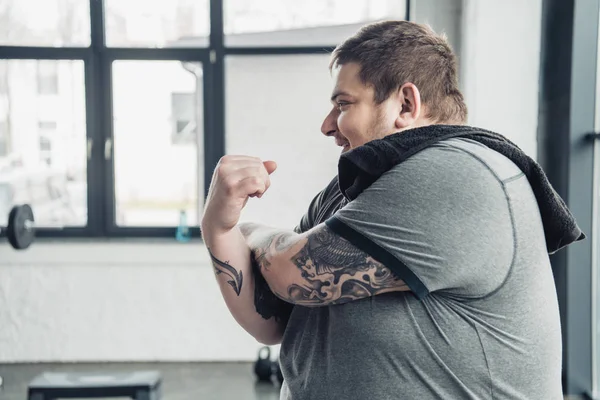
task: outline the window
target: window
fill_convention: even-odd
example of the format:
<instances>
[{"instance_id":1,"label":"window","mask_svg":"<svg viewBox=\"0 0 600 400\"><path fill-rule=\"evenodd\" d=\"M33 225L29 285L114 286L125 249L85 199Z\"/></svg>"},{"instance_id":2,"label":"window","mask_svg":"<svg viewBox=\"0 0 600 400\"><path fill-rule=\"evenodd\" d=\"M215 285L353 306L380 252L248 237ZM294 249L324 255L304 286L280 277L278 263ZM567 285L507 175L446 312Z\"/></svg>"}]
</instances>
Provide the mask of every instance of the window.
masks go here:
<instances>
[{"instance_id":1,"label":"window","mask_svg":"<svg viewBox=\"0 0 600 400\"><path fill-rule=\"evenodd\" d=\"M10 139L8 125L6 121L0 121L0 226L6 226L8 222L8 217L10 210L12 207L12 196L13 191L10 184L10 180L5 177L10 167L10 161L7 156L10 154Z\"/></svg>"},{"instance_id":2,"label":"window","mask_svg":"<svg viewBox=\"0 0 600 400\"><path fill-rule=\"evenodd\" d=\"M40 136L39 140L39 144L40 152L49 152L50 154L52 148L51 143L51 139L47 137L44 136ZM44 156L44 160L48 163L46 164L51 165L51 159L50 157L46 158Z\"/></svg>"},{"instance_id":3,"label":"window","mask_svg":"<svg viewBox=\"0 0 600 400\"><path fill-rule=\"evenodd\" d=\"M37 60L37 90L38 94L43 95L54 95L58 94L58 65L55 61L49 60Z\"/></svg>"},{"instance_id":4,"label":"window","mask_svg":"<svg viewBox=\"0 0 600 400\"><path fill-rule=\"evenodd\" d=\"M38 123L38 128L40 132L41 133L55 132L57 126L56 122L52 121L41 121L39 122Z\"/></svg>"},{"instance_id":5,"label":"window","mask_svg":"<svg viewBox=\"0 0 600 400\"><path fill-rule=\"evenodd\" d=\"M10 148L10 140L8 128L8 125L6 121L0 121L0 159L4 158L9 154Z\"/></svg>"},{"instance_id":6,"label":"window","mask_svg":"<svg viewBox=\"0 0 600 400\"><path fill-rule=\"evenodd\" d=\"M207 47L210 28L208 0L105 0L106 40L107 46L126 47Z\"/></svg>"},{"instance_id":7,"label":"window","mask_svg":"<svg viewBox=\"0 0 600 400\"><path fill-rule=\"evenodd\" d=\"M197 122L201 124L202 119L200 117L201 113L196 104L196 93L173 93L171 97L172 117L174 122L173 129L173 143L187 143L196 142Z\"/></svg>"},{"instance_id":8,"label":"window","mask_svg":"<svg viewBox=\"0 0 600 400\"><path fill-rule=\"evenodd\" d=\"M66 90L59 95L48 98L39 95L35 82L40 62L36 60L9 60L11 92L5 96L7 107L4 122L0 124L0 150L4 150L0 158L0 191L3 199L10 199L10 205L27 203L31 205L36 216L36 226L56 228L85 226L87 222L86 131L84 84L84 67L82 61L59 60L43 60L44 70L60 71Z\"/></svg>"},{"instance_id":9,"label":"window","mask_svg":"<svg viewBox=\"0 0 600 400\"><path fill-rule=\"evenodd\" d=\"M0 5L0 45L21 46L42 46L57 47L78 46L85 47L90 44L90 18L89 1L79 0L1 0Z\"/></svg>"},{"instance_id":10,"label":"window","mask_svg":"<svg viewBox=\"0 0 600 400\"><path fill-rule=\"evenodd\" d=\"M55 136L56 132L56 122L50 121L40 121L38 124L38 136L39 144L40 160L49 166L53 165L52 164L52 142Z\"/></svg>"},{"instance_id":11,"label":"window","mask_svg":"<svg viewBox=\"0 0 600 400\"><path fill-rule=\"evenodd\" d=\"M314 195L336 174L340 149L320 133L320 125L330 106L329 50L366 23L384 18L405 19L407 0L159 0L0 0L0 223L13 204L30 203L36 215L37 236L94 237L101 236L172 237L184 210L193 235L199 234L199 221L213 168L225 153L249 154L276 160L280 166L272 177L273 185L266 197L250 200L243 217L287 228L295 226ZM211 14L224 16L211 22ZM281 99L283 90L292 95Z\"/></svg>"},{"instance_id":12,"label":"window","mask_svg":"<svg viewBox=\"0 0 600 400\"><path fill-rule=\"evenodd\" d=\"M365 23L386 18L405 19L406 0L355 0L351 2L347 0L306 0L302 1L292 0L224 0L224 19L225 45L234 47L257 46L303 46L336 45L352 34Z\"/></svg>"},{"instance_id":13,"label":"window","mask_svg":"<svg viewBox=\"0 0 600 400\"><path fill-rule=\"evenodd\" d=\"M7 62L3 60L0 60L0 95L5 95L8 91L8 76Z\"/></svg>"},{"instance_id":14,"label":"window","mask_svg":"<svg viewBox=\"0 0 600 400\"><path fill-rule=\"evenodd\" d=\"M333 83L328 72L329 57L325 55L293 55L289 56L231 56L226 59L226 153L231 154L243 154L276 161L279 167L271 177L272 184L267 194L260 199L250 199L242 215L244 220L261 222L273 226L291 229L297 225L313 197L326 186L337 173L337 163L341 152L331 139L321 135L320 126L331 106L329 102ZM283 102L281 88L290 93Z\"/></svg>"},{"instance_id":15,"label":"window","mask_svg":"<svg viewBox=\"0 0 600 400\"><path fill-rule=\"evenodd\" d=\"M195 132L199 131L198 116L202 109L194 105L202 93L201 73L197 75L180 61L117 61L113 65L114 167L117 226L178 226L180 210L186 211L188 224L197 225L204 189L202 152ZM187 138L183 143L173 140L180 135Z\"/></svg>"}]
</instances>

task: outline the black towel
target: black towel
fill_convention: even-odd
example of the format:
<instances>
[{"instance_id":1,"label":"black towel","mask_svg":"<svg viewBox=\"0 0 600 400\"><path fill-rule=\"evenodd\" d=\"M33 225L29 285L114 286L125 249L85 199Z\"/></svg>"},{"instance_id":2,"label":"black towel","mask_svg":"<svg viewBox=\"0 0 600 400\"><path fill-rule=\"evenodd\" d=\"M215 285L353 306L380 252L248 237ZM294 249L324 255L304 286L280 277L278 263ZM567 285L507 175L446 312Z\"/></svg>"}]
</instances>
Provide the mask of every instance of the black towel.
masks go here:
<instances>
[{"instance_id":1,"label":"black towel","mask_svg":"<svg viewBox=\"0 0 600 400\"><path fill-rule=\"evenodd\" d=\"M343 154L339 160L338 173L340 190L349 200L353 200L384 173L413 155L437 142L451 138L465 138L479 142L507 157L521 169L529 181L539 206L546 239L547 252L551 254L576 241L585 239L585 235L578 226L573 216L562 199L551 185L541 167L516 145L500 134L474 127L453 125L433 125L413 129L390 135L381 139L372 141Z\"/></svg>"}]
</instances>

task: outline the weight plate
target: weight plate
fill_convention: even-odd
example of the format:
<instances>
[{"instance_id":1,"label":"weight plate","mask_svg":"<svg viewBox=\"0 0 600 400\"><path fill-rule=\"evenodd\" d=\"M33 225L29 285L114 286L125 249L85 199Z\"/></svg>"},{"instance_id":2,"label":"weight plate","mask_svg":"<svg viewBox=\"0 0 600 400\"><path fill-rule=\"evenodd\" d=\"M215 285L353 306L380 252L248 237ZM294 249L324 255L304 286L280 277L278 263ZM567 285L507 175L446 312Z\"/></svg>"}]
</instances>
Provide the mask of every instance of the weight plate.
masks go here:
<instances>
[{"instance_id":1,"label":"weight plate","mask_svg":"<svg viewBox=\"0 0 600 400\"><path fill-rule=\"evenodd\" d=\"M10 243L12 247L16 249L16 241L15 236L16 236L13 232L16 218L15 216L18 210L18 206L14 206L9 213L7 231L6 229L6 234Z\"/></svg>"},{"instance_id":2,"label":"weight plate","mask_svg":"<svg viewBox=\"0 0 600 400\"><path fill-rule=\"evenodd\" d=\"M13 248L20 250L28 248L34 240L35 232L33 224L34 220L33 211L29 205L14 206L9 214L9 217L7 231L7 235L9 242Z\"/></svg>"}]
</instances>

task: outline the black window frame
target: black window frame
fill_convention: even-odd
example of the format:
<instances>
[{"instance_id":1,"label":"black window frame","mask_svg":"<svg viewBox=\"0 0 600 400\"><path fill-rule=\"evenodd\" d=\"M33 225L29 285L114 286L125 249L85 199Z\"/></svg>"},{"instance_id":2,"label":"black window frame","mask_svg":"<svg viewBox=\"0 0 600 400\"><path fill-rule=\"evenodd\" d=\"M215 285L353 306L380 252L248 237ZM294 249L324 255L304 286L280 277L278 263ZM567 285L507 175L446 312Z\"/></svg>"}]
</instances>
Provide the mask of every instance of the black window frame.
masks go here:
<instances>
[{"instance_id":1,"label":"black window frame","mask_svg":"<svg viewBox=\"0 0 600 400\"><path fill-rule=\"evenodd\" d=\"M89 0L91 41L89 47L0 46L0 60L81 60L84 64L85 75L86 137L88 149L87 170L87 225L80 227L51 228L39 227L36 232L36 238L151 238L174 237L177 227L138 226L117 226L115 215L116 210L113 157L112 74L112 62L119 60L168 60L202 62L204 79L203 96L204 196L207 194L213 171L219 160L225 153L225 58L230 55L246 56L267 55L297 55L330 53L336 44L322 46L248 47L227 47L224 43L224 0L209 0L210 30L208 47L141 48L137 47L107 47L105 39L104 0ZM411 0L406 0L406 19L410 19ZM200 237L200 231L198 226L190 228L193 237ZM5 229L0 235L5 237Z\"/></svg>"},{"instance_id":2,"label":"black window frame","mask_svg":"<svg viewBox=\"0 0 600 400\"><path fill-rule=\"evenodd\" d=\"M569 207L588 238L550 256L556 286L561 320L563 352L562 384L565 395L583 399L599 399L597 375L599 368L597 314L599 295L597 284L599 248L597 218L598 211L597 172L597 141L600 135L597 131L600 116L596 112L596 105L600 98L597 93L599 52L600 0L542 0L542 42L540 58L540 80L538 134L538 158L550 181Z\"/></svg>"}]
</instances>

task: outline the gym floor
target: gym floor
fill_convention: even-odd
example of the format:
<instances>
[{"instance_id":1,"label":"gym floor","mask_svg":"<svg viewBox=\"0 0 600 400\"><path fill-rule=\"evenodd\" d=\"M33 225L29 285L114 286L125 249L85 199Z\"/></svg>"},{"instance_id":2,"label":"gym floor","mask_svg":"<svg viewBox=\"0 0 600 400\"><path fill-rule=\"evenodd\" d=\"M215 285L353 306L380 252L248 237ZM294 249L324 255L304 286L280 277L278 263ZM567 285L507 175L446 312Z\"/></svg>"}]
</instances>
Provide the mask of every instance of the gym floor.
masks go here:
<instances>
[{"instance_id":1,"label":"gym floor","mask_svg":"<svg viewBox=\"0 0 600 400\"><path fill-rule=\"evenodd\" d=\"M226 400L230 399L241 400L279 400L279 386L262 383L256 383L253 373L253 365L249 363L162 363L158 364L146 363L124 364L105 363L98 364L0 364L0 375L3 379L3 384L0 390L0 400L26 400L28 383L36 376L44 372L99 372L110 371L125 372L139 370L152 370L161 372L163 388L161 400Z\"/></svg>"},{"instance_id":2,"label":"gym floor","mask_svg":"<svg viewBox=\"0 0 600 400\"><path fill-rule=\"evenodd\" d=\"M163 381L162 400L279 400L279 386L255 382L252 363L165 363L153 364L137 363L127 364L123 363L85 364L0 364L0 375L3 379L3 385L0 389L0 400L27 400L27 384L36 376L44 372L99 372L112 371L125 372L139 370L149 370L160 371ZM584 400L578 396L567 396L563 400ZM121 400L113 398L109 400Z\"/></svg>"}]
</instances>

